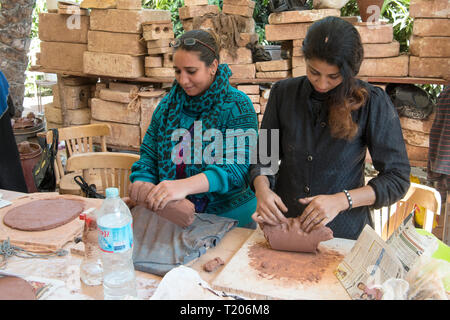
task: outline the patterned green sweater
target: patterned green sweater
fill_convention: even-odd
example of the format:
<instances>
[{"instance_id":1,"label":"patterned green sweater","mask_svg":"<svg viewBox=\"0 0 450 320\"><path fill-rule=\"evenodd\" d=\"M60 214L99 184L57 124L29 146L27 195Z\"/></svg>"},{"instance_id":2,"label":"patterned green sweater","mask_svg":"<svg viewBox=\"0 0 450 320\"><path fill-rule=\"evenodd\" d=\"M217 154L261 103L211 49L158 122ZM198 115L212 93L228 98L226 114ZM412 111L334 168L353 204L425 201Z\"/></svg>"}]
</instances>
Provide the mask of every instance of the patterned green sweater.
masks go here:
<instances>
[{"instance_id":1,"label":"patterned green sweater","mask_svg":"<svg viewBox=\"0 0 450 320\"><path fill-rule=\"evenodd\" d=\"M205 174L209 182L209 192L190 196L190 200L207 199L207 205L203 212L221 215L238 220L238 226L244 226L251 222L251 216L256 209L256 199L253 192L249 186L249 161L251 147L256 153L257 131L257 117L249 97L242 92L230 86L227 80L216 85L222 93L205 101L214 85L199 99L187 96L176 82L170 93L163 98L154 113L140 149L141 158L132 167L131 182L138 181L144 181L156 184L167 179L177 179L174 172L178 171L176 164L170 159L170 155L176 146L181 146L180 140L169 143L173 129L184 129L185 137L187 132L191 130L185 141L190 138L191 152L191 164L185 159L184 173L187 178L201 173ZM200 136L196 130L192 130L196 120L206 124ZM202 165L195 164L195 152L203 152ZM178 120L171 122L170 109L177 108ZM195 140L201 136L203 137L202 150L199 150ZM214 129L213 138L207 138L208 129ZM210 154L215 160L214 162L206 160L206 154ZM221 65L222 75L229 68L225 65ZM207 117L214 119L213 124L208 126ZM214 108L214 117L210 114ZM166 129L172 126L171 130ZM216 101L220 97L221 101ZM210 104L210 107L204 106Z\"/></svg>"}]
</instances>

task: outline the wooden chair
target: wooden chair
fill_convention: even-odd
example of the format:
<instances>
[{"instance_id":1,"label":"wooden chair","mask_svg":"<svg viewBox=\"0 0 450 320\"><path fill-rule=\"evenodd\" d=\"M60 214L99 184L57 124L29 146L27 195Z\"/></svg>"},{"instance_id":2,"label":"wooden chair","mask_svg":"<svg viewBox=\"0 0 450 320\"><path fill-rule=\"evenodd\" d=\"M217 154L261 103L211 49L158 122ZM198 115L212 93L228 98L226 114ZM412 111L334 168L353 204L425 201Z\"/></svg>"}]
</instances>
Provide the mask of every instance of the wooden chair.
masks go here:
<instances>
[{"instance_id":1,"label":"wooden chair","mask_svg":"<svg viewBox=\"0 0 450 320\"><path fill-rule=\"evenodd\" d=\"M99 140L102 153L107 151L106 144L106 136L110 135L111 129L109 125L105 124L88 124L90 125L85 125L61 128L58 129L59 141L65 141L67 155L67 159L76 154L83 153L94 152L94 140L100 139ZM70 194L81 195L82 193L80 188L73 179L78 173L65 173L61 160L61 158L58 154L55 161L55 169L56 181L60 194ZM52 144L53 133L50 129L46 134L46 140L48 144Z\"/></svg>"},{"instance_id":2,"label":"wooden chair","mask_svg":"<svg viewBox=\"0 0 450 320\"><path fill-rule=\"evenodd\" d=\"M139 155L127 153L113 152L94 152L96 153L76 154L69 158L67 162L67 170L82 170L82 176L89 185L95 183L98 193L104 194L107 187L118 187L120 196L124 197L128 195L129 177L131 173L131 167L140 157Z\"/></svg>"},{"instance_id":3,"label":"wooden chair","mask_svg":"<svg viewBox=\"0 0 450 320\"><path fill-rule=\"evenodd\" d=\"M403 221L414 209L414 205L418 205L426 209L426 216L424 219L424 224L423 229L429 232L432 232L434 218L434 214L439 215L441 211L441 197L439 192L434 188L415 183L411 183L410 187L403 199L390 206L375 210L374 211L374 219L375 231L386 241Z\"/></svg>"}]
</instances>

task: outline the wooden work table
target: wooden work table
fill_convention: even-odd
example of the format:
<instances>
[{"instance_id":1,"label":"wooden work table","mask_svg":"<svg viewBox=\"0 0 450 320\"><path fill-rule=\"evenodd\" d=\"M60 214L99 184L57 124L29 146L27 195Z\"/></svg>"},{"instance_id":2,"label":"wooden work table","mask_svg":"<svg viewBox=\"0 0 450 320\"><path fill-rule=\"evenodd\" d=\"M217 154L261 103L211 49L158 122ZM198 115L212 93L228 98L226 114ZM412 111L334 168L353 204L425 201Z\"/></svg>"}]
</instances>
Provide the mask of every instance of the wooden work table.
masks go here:
<instances>
[{"instance_id":1,"label":"wooden work table","mask_svg":"<svg viewBox=\"0 0 450 320\"><path fill-rule=\"evenodd\" d=\"M66 288L60 290L56 290L48 299L62 300L63 299L90 299L103 300L103 289L102 285L96 286L88 286L81 282L79 278L79 267L83 259L82 255L78 254L76 248L83 243L76 244L72 242L63 247L70 253L63 257L54 257L47 259L36 258L30 259L19 258L14 256L9 258L6 266L2 271L27 276L39 277L49 279L53 279L64 281ZM208 261L216 257L220 257L226 264L230 261L233 256L254 231L254 230L242 228L234 228L226 234L216 247L208 249L207 252L197 259L186 265L197 271L204 281L210 283L218 275L223 268L223 266L211 273L203 271L202 266ZM136 271L136 277L138 292L138 297L142 299L147 299L153 294L161 280L162 277L144 272ZM3 199L11 201L27 194L16 192L0 189Z\"/></svg>"}]
</instances>

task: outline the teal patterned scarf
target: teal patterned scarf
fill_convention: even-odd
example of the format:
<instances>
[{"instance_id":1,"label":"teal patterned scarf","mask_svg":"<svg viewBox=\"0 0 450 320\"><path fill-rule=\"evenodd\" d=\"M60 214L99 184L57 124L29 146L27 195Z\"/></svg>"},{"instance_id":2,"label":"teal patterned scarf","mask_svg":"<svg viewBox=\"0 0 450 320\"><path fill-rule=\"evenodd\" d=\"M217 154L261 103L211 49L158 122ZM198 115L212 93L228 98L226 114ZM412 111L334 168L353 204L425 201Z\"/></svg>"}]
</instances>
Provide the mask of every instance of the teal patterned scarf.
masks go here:
<instances>
[{"instance_id":1,"label":"teal patterned scarf","mask_svg":"<svg viewBox=\"0 0 450 320\"><path fill-rule=\"evenodd\" d=\"M158 134L158 143L159 147L158 152L159 181L168 180L174 180L176 177L176 164L172 161L171 154L173 149L180 142L171 140L172 134L175 130L180 128L180 121L183 108L194 112L198 114L197 120L202 122L202 126L203 132L209 129L219 129L221 111L230 87L229 80L232 73L227 64L219 64L215 79L207 91L200 96L191 97L187 95L179 83L175 80L166 100L161 101L162 107L164 111ZM192 160L203 150L196 150L193 151ZM197 167L202 171L206 165L202 165L198 164ZM194 145L193 139L191 144Z\"/></svg>"}]
</instances>

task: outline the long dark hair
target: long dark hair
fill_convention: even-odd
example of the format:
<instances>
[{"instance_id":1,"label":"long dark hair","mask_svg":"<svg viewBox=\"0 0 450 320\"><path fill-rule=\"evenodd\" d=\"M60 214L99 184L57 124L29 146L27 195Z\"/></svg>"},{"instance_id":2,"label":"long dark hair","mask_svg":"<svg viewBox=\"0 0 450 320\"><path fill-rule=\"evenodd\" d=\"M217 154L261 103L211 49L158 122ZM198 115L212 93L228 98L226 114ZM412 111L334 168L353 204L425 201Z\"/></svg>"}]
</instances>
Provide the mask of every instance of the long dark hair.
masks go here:
<instances>
[{"instance_id":1,"label":"long dark hair","mask_svg":"<svg viewBox=\"0 0 450 320\"><path fill-rule=\"evenodd\" d=\"M350 23L340 18L330 16L315 22L308 30L307 34L303 42L303 51L305 60L312 59L319 59L324 61L339 68L343 81L333 92L328 99L329 107L329 124L332 136L348 140L353 139L358 130L358 125L352 120L351 111L359 109L367 101L368 94L366 89L358 85L355 77L358 73L364 56L363 48L360 36L355 27Z\"/></svg>"},{"instance_id":2,"label":"long dark hair","mask_svg":"<svg viewBox=\"0 0 450 320\"><path fill-rule=\"evenodd\" d=\"M204 30L199 29L195 30L188 31L178 38L181 41L181 45L173 50L182 49L188 51L193 51L201 53L199 59L209 66L213 63L215 59L219 60L219 53L218 42L215 34L209 32ZM193 45L184 45L184 39L189 39L187 38L191 38L199 40L205 44L203 44L198 42ZM203 45L206 44L207 46Z\"/></svg>"}]
</instances>

